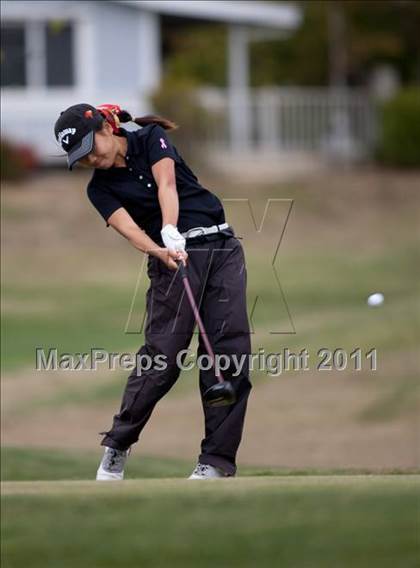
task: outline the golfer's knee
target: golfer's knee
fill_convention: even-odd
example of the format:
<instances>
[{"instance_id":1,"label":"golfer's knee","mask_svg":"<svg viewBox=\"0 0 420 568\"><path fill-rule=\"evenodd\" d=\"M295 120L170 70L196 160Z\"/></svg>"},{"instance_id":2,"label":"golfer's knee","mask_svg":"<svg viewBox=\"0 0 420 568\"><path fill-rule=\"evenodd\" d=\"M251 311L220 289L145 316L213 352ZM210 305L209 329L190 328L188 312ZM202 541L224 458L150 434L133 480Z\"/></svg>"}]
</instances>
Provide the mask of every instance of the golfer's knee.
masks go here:
<instances>
[{"instance_id":1,"label":"golfer's knee","mask_svg":"<svg viewBox=\"0 0 420 568\"><path fill-rule=\"evenodd\" d=\"M238 391L239 392L243 394L243 396L248 396L253 387L253 386L249 378L249 376L245 375L240 378L238 383L236 383L236 387Z\"/></svg>"}]
</instances>

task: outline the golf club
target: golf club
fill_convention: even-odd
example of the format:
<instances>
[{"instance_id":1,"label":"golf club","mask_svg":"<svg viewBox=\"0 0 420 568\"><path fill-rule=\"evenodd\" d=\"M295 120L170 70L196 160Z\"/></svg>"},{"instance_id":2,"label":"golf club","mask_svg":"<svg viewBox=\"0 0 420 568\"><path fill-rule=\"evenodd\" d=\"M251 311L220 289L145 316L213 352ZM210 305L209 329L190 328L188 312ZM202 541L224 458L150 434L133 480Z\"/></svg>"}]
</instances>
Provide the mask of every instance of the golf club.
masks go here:
<instances>
[{"instance_id":1,"label":"golf club","mask_svg":"<svg viewBox=\"0 0 420 568\"><path fill-rule=\"evenodd\" d=\"M231 382L224 379L220 371L215 368L215 373L218 383L208 388L203 395L203 401L206 406L215 407L225 406L233 404L236 400L236 394ZM186 268L182 261L177 261L182 280L192 309L202 338L207 352L214 365L215 357L197 307L194 298L192 290L189 282Z\"/></svg>"}]
</instances>

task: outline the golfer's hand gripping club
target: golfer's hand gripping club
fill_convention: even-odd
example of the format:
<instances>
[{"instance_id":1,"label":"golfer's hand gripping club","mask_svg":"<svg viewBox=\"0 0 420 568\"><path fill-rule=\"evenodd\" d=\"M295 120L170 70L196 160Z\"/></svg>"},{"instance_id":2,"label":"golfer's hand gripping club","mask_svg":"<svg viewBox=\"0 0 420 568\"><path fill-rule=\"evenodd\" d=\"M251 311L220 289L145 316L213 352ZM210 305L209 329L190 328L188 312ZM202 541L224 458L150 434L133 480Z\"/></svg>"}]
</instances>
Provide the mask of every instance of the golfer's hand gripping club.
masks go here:
<instances>
[{"instance_id":1,"label":"golfer's hand gripping club","mask_svg":"<svg viewBox=\"0 0 420 568\"><path fill-rule=\"evenodd\" d=\"M174 225L170 224L166 224L161 230L161 234L162 240L168 252L170 257L176 262L178 260L182 260L185 266L188 255L185 250L185 246L186 242L185 238L180 234L178 230ZM168 259L168 265L171 269L174 263Z\"/></svg>"}]
</instances>

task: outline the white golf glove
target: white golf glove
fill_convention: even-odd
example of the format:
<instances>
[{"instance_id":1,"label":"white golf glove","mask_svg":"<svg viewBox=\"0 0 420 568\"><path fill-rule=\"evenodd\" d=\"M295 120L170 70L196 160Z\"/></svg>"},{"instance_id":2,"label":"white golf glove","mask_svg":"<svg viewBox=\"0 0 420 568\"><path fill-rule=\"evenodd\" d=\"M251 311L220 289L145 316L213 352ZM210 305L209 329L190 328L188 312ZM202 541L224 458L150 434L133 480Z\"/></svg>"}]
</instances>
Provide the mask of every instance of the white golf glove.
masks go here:
<instances>
[{"instance_id":1,"label":"white golf glove","mask_svg":"<svg viewBox=\"0 0 420 568\"><path fill-rule=\"evenodd\" d=\"M185 251L185 246L186 242L185 238L181 235L176 227L171 224L167 224L162 228L161 233L162 239L165 245L165 247L176 252L179 251Z\"/></svg>"}]
</instances>

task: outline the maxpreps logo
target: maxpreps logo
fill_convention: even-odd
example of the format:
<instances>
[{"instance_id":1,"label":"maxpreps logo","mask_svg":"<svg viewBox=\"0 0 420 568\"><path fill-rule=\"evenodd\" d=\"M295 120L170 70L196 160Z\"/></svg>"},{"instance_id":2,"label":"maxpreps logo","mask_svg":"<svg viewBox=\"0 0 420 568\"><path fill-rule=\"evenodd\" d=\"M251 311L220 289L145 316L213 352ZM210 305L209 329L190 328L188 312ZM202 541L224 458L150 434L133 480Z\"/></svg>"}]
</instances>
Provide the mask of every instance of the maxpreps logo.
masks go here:
<instances>
[{"instance_id":1,"label":"maxpreps logo","mask_svg":"<svg viewBox=\"0 0 420 568\"><path fill-rule=\"evenodd\" d=\"M76 128L68 128L58 133L58 141L61 145L65 144L68 145L69 143L69 135L74 135L76 132Z\"/></svg>"}]
</instances>

